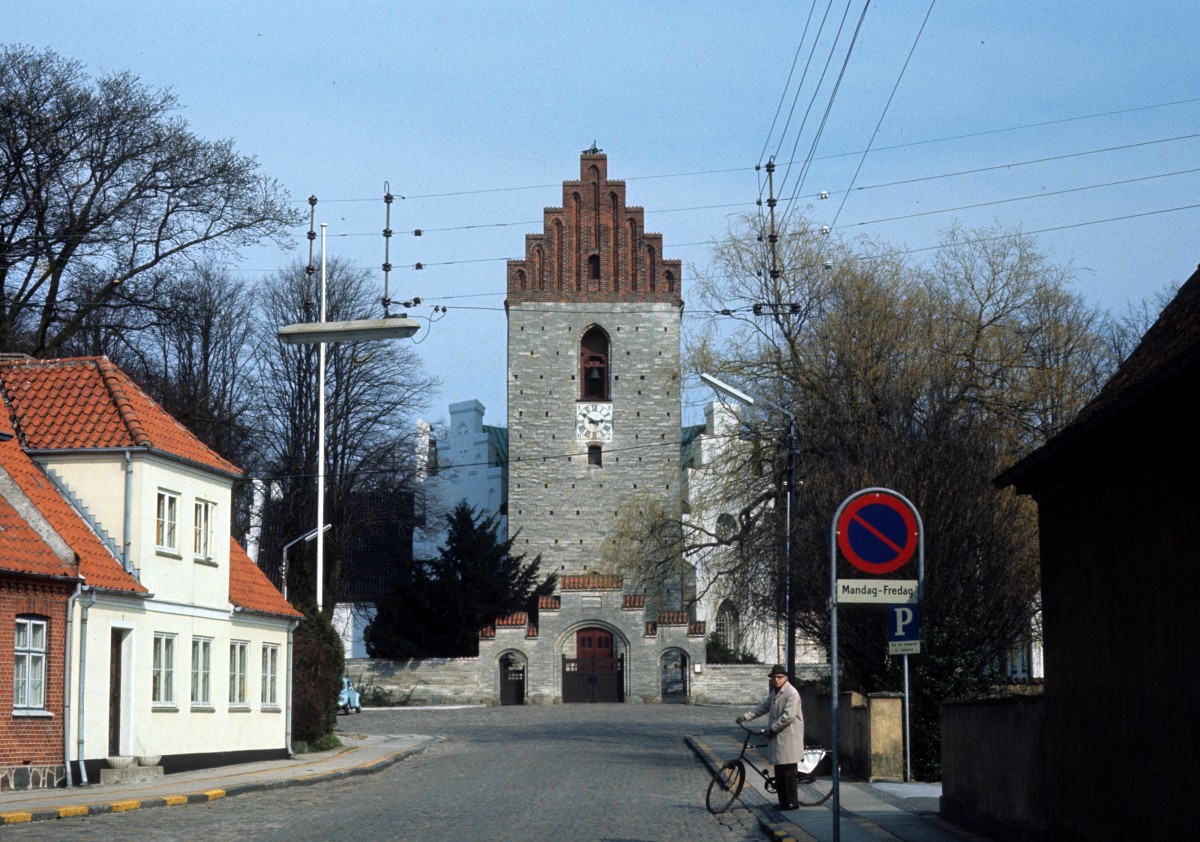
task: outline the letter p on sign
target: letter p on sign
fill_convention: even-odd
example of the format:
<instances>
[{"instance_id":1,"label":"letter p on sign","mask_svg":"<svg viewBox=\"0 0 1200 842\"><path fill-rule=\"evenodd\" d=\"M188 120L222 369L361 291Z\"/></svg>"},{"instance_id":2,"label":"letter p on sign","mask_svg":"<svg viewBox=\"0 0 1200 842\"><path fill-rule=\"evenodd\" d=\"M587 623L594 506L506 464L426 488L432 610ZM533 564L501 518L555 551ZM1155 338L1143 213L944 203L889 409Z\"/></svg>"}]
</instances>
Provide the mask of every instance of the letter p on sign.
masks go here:
<instances>
[{"instance_id":1,"label":"letter p on sign","mask_svg":"<svg viewBox=\"0 0 1200 842\"><path fill-rule=\"evenodd\" d=\"M919 626L919 606L914 604L888 605L888 642L900 642L919 641L920 637Z\"/></svg>"}]
</instances>

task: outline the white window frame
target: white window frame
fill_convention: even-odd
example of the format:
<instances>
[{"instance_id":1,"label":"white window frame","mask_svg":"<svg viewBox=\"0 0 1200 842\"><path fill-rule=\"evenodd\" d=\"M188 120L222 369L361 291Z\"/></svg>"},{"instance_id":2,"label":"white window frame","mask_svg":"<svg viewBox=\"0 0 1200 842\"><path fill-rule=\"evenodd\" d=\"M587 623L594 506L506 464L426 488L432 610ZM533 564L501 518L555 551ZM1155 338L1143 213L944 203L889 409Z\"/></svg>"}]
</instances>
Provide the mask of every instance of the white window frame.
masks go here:
<instances>
[{"instance_id":1,"label":"white window frame","mask_svg":"<svg viewBox=\"0 0 1200 842\"><path fill-rule=\"evenodd\" d=\"M191 692L190 699L192 707L205 708L211 707L211 664L212 638L193 637L191 651Z\"/></svg>"},{"instance_id":2,"label":"white window frame","mask_svg":"<svg viewBox=\"0 0 1200 842\"><path fill-rule=\"evenodd\" d=\"M279 646L275 644L263 644L261 655L261 705L265 708L279 708L277 691L278 679Z\"/></svg>"},{"instance_id":3,"label":"white window frame","mask_svg":"<svg viewBox=\"0 0 1200 842\"><path fill-rule=\"evenodd\" d=\"M197 560L210 560L213 555L213 529L216 513L216 503L197 498L194 505L193 540L193 553Z\"/></svg>"},{"instance_id":4,"label":"white window frame","mask_svg":"<svg viewBox=\"0 0 1200 842\"><path fill-rule=\"evenodd\" d=\"M155 632L153 642L152 665L152 705L156 707L175 707L175 649L176 635L168 633Z\"/></svg>"},{"instance_id":5,"label":"white window frame","mask_svg":"<svg viewBox=\"0 0 1200 842\"><path fill-rule=\"evenodd\" d=\"M178 553L178 523L180 494L163 489L159 489L157 493L155 531L155 543L158 550L174 553Z\"/></svg>"},{"instance_id":6,"label":"white window frame","mask_svg":"<svg viewBox=\"0 0 1200 842\"><path fill-rule=\"evenodd\" d=\"M249 641L230 641L229 690L229 706L243 708L248 706L247 685L248 655Z\"/></svg>"},{"instance_id":7,"label":"white window frame","mask_svg":"<svg viewBox=\"0 0 1200 842\"><path fill-rule=\"evenodd\" d=\"M38 617L18 616L15 623L14 646L14 708L20 711L45 711L48 643L48 621Z\"/></svg>"}]
</instances>

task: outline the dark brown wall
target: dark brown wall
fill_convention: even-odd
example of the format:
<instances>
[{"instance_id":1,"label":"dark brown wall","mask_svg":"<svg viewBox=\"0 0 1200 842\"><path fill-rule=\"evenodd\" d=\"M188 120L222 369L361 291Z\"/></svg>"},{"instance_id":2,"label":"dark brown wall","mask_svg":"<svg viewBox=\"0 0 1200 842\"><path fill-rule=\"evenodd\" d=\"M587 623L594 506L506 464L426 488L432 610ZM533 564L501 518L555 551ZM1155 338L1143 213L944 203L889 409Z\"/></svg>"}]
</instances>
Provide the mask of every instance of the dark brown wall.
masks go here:
<instances>
[{"instance_id":1,"label":"dark brown wall","mask_svg":"<svg viewBox=\"0 0 1200 842\"><path fill-rule=\"evenodd\" d=\"M1197 705L1200 695L1200 520L1200 436L1189 406L1200 385L1194 374L1178 382L1169 394L1141 403L1135 412L1089 436L1036 478L1041 536L1044 627L1048 838L1062 840L1190 838L1200 740ZM1103 781L1130 783L1130 791L1120 795Z\"/></svg>"}]
</instances>

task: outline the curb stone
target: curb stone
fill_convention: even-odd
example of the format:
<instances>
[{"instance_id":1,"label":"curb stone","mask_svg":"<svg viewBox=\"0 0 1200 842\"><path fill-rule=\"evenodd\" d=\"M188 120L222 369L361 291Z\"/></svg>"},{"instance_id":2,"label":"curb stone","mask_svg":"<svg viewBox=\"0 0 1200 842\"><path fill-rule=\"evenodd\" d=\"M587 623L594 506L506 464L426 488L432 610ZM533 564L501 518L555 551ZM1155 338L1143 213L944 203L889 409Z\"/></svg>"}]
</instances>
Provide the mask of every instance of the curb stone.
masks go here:
<instances>
[{"instance_id":1,"label":"curb stone","mask_svg":"<svg viewBox=\"0 0 1200 842\"><path fill-rule=\"evenodd\" d=\"M379 772L402 760L414 755L441 740L432 739L420 745L400 750L378 760L347 768L300 777L237 785L172 796L157 796L144 799L129 799L30 811L19 811L0 813L0 827L67 818L87 817L139 810L210 802L224 798L295 786L309 785Z\"/></svg>"}]
</instances>

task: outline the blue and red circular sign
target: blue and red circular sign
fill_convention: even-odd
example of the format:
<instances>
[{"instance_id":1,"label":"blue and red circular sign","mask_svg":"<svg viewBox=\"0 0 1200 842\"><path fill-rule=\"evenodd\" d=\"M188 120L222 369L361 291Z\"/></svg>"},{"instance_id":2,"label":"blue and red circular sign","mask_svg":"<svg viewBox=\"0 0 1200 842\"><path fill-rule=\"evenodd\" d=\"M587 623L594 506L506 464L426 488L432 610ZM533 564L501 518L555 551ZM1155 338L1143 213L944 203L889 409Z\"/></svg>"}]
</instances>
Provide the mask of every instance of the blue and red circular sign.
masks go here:
<instances>
[{"instance_id":1,"label":"blue and red circular sign","mask_svg":"<svg viewBox=\"0 0 1200 842\"><path fill-rule=\"evenodd\" d=\"M919 531L914 513L909 504L895 495L881 492L870 492L852 500L840 514L837 524L837 542L842 553L854 567L871 575L880 575L893 572L904 566L913 556L919 544Z\"/></svg>"}]
</instances>

